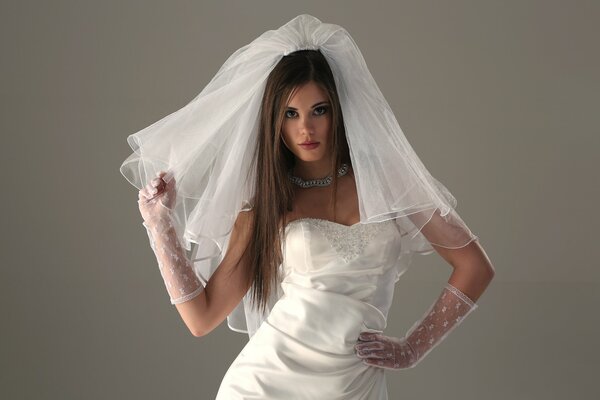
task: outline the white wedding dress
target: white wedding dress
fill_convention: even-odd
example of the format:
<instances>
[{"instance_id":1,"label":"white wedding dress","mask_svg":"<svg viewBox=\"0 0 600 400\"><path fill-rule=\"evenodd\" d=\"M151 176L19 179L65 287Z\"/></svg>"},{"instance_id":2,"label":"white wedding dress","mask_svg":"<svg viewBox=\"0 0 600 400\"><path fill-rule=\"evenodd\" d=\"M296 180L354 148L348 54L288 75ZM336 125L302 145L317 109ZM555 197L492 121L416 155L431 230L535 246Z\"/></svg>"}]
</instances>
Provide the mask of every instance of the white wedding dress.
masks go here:
<instances>
[{"instance_id":1,"label":"white wedding dress","mask_svg":"<svg viewBox=\"0 0 600 400\"><path fill-rule=\"evenodd\" d=\"M284 272L281 287L283 294L275 304L267 317L228 369L221 383L216 400L259 399L331 399L381 400L388 398L384 369L364 364L354 350L360 331L383 331L386 326L386 317L392 301L394 285L398 278L396 262L400 255L401 234L393 220L378 223L347 226L323 219L303 218L290 222L286 227L282 268Z\"/></svg>"}]
</instances>

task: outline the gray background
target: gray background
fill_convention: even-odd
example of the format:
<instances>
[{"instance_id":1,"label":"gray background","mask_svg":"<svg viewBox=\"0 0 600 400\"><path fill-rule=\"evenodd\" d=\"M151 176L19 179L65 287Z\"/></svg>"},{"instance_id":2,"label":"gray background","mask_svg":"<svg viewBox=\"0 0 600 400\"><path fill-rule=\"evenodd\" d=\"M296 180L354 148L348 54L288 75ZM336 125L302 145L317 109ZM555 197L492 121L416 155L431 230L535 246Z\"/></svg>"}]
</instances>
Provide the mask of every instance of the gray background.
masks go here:
<instances>
[{"instance_id":1,"label":"gray background","mask_svg":"<svg viewBox=\"0 0 600 400\"><path fill-rule=\"evenodd\" d=\"M1 64L2 200L3 222L1 285L0 397L6 399L213 399L224 373L247 340L247 335L230 331L224 323L207 337L193 338L170 303L137 208L137 190L120 175L119 165L131 152L125 137L182 107L200 92L231 53L267 30L276 29L302 12L345 27L355 40L409 140L431 173L448 187L458 200L458 212L477 235L496 268L496 278L478 302L481 307L415 369L387 373L390 399L598 399L600 271L597 255L598 219L599 82L600 58L598 50L600 7L597 1L439 1L435 2L273 1L17 1L2 2L0 16ZM452 270L437 254L417 258L411 270L398 282L387 333L400 337L435 299Z\"/></svg>"}]
</instances>

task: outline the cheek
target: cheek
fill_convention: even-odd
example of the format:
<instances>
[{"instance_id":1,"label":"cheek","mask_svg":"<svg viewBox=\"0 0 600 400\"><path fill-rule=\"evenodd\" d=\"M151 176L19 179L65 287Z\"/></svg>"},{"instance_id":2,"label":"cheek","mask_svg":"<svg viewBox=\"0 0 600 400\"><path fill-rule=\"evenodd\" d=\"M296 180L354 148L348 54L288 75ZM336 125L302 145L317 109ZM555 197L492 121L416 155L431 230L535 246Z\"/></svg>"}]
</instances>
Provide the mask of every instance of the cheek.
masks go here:
<instances>
[{"instance_id":1,"label":"cheek","mask_svg":"<svg viewBox=\"0 0 600 400\"><path fill-rule=\"evenodd\" d=\"M289 133L289 129L286 129L284 126L282 129L281 135L283 140L285 140L285 142L290 143L291 141L291 136Z\"/></svg>"},{"instance_id":2,"label":"cheek","mask_svg":"<svg viewBox=\"0 0 600 400\"><path fill-rule=\"evenodd\" d=\"M290 133L288 129L282 128L281 137L281 145L296 154L296 150L294 145L295 141L293 137Z\"/></svg>"},{"instance_id":3,"label":"cheek","mask_svg":"<svg viewBox=\"0 0 600 400\"><path fill-rule=\"evenodd\" d=\"M330 139L332 135L332 123L331 118L326 118L321 121L320 128L321 132L322 130L322 134L325 138Z\"/></svg>"},{"instance_id":4,"label":"cheek","mask_svg":"<svg viewBox=\"0 0 600 400\"><path fill-rule=\"evenodd\" d=\"M284 119L284 121L281 128L282 134L286 136L286 140L290 135L291 130L292 132L293 126L290 122L290 121Z\"/></svg>"}]
</instances>

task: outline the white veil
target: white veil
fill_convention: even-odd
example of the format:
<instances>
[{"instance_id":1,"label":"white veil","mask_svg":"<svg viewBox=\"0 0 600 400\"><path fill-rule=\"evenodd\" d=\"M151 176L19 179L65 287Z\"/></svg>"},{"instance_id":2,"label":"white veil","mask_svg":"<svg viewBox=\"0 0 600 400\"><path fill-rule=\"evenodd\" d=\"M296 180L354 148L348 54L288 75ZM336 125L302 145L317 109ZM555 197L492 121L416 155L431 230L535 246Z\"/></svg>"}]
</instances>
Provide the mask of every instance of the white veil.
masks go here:
<instances>
[{"instance_id":1,"label":"white veil","mask_svg":"<svg viewBox=\"0 0 600 400\"><path fill-rule=\"evenodd\" d=\"M250 209L253 195L256 170L252 169L251 159L258 134L260 105L268 76L281 58L294 51L307 49L320 50L328 62L334 76L344 118L344 124L357 186L361 224L394 219L403 235L402 251L397 263L397 279L409 267L413 253L429 254L434 251L431 244L449 248L463 247L477 238L455 211L457 201L449 191L429 173L406 139L393 113L369 71L361 52L348 32L340 26L322 22L311 15L301 14L276 30L269 30L231 55L204 89L185 106L126 138L134 152L121 164L120 172L136 188L141 189L161 170L171 172L177 183L177 199L174 210L177 231L182 244L191 254L196 274L206 283L224 256L233 224L239 212ZM282 292L273 292L267 312L261 316L250 306L250 290L228 318L228 326L233 330L252 336Z\"/></svg>"}]
</instances>

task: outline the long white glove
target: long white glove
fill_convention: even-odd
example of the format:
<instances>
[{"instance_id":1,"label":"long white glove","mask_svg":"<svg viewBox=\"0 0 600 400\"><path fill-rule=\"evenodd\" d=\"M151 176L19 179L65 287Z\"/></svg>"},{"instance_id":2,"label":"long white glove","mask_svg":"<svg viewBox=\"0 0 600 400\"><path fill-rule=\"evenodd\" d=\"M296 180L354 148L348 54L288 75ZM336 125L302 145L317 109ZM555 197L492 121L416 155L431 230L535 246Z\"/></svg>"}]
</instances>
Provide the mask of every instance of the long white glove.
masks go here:
<instances>
[{"instance_id":1,"label":"long white glove","mask_svg":"<svg viewBox=\"0 0 600 400\"><path fill-rule=\"evenodd\" d=\"M148 185L139 191L138 200L140 212L144 220L142 224L146 229L152 249L156 257L161 275L165 283L172 304L178 304L190 300L198 295L204 290L204 286L198 278L193 269L192 264L179 240L173 224L173 217L172 208L175 201L175 181L173 177L167 184L163 179L167 173L161 171Z\"/></svg>"},{"instance_id":2,"label":"long white glove","mask_svg":"<svg viewBox=\"0 0 600 400\"><path fill-rule=\"evenodd\" d=\"M414 367L436 346L447 337L449 333L461 323L464 318L479 306L458 289L448 282L438 298L421 319L414 323L403 338L399 338L386 336L379 333L365 332L360 334L355 348L357 356L363 359L363 363L387 369L404 369Z\"/></svg>"}]
</instances>

